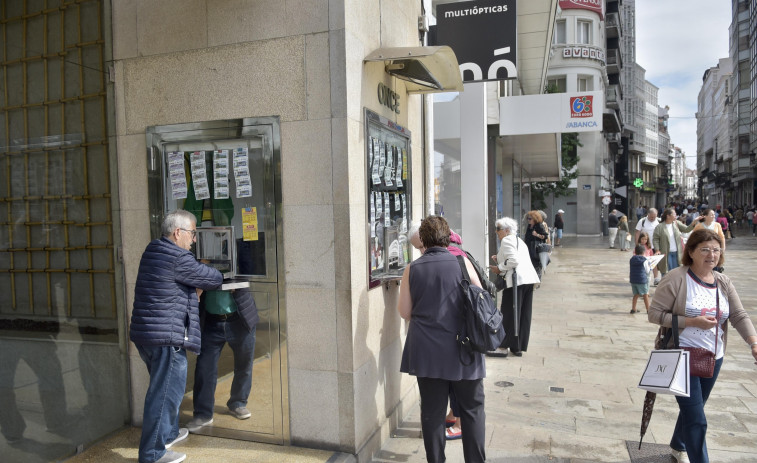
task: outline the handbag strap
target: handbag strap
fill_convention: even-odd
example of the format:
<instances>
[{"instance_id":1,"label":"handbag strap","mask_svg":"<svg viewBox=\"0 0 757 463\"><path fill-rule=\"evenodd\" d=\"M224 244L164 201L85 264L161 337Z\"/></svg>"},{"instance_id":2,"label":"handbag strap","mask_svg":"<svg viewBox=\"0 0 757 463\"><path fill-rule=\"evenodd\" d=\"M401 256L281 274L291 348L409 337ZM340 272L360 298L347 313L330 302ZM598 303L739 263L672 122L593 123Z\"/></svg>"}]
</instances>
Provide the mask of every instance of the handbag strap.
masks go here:
<instances>
[{"instance_id":1,"label":"handbag strap","mask_svg":"<svg viewBox=\"0 0 757 463\"><path fill-rule=\"evenodd\" d=\"M672 329L667 332L664 336L662 346L666 348L670 339L671 335L673 336L674 346L677 350L679 346L678 316L673 314L672 323ZM720 323L719 318L720 311L719 304L719 287L717 277L715 277L716 305L716 327L715 350L715 355L717 355L717 351L719 328Z\"/></svg>"},{"instance_id":2,"label":"handbag strap","mask_svg":"<svg viewBox=\"0 0 757 463\"><path fill-rule=\"evenodd\" d=\"M720 323L719 318L720 309L719 306L719 286L717 277L713 274L715 280L716 302L716 327L715 350L715 356L717 356L718 348L718 340L719 334L718 332Z\"/></svg>"},{"instance_id":3,"label":"handbag strap","mask_svg":"<svg viewBox=\"0 0 757 463\"><path fill-rule=\"evenodd\" d=\"M465 264L463 256L456 256L457 260L462 272L463 277L463 281L467 281L470 286L471 282L471 281Z\"/></svg>"}]
</instances>

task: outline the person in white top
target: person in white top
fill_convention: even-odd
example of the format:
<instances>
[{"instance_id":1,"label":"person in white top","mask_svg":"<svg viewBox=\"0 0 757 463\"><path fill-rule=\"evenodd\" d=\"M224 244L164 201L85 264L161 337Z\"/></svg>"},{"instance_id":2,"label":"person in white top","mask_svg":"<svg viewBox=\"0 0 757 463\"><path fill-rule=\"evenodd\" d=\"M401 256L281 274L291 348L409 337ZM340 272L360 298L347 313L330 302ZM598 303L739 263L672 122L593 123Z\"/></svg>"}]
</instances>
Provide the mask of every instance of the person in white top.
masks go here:
<instances>
[{"instance_id":1,"label":"person in white top","mask_svg":"<svg viewBox=\"0 0 757 463\"><path fill-rule=\"evenodd\" d=\"M653 237L654 231L659 222L657 217L658 211L654 208L650 208L646 217L640 219L637 223L634 239L634 243L638 243L639 236L642 231L646 233L651 239ZM656 267L653 269L654 277L654 285L657 285L660 281L659 273ZM650 242L650 246L654 246L652 242Z\"/></svg>"},{"instance_id":2,"label":"person in white top","mask_svg":"<svg viewBox=\"0 0 757 463\"><path fill-rule=\"evenodd\" d=\"M495 264L490 266L490 271L496 274L501 274L506 282L506 287L503 291L501 310L504 318L503 325L507 336L498 350L499 356L506 355L507 348L516 356L521 356L523 352L527 351L531 325L534 285L540 283L539 277L532 263L526 243L517 236L517 223L513 218L506 217L495 221L495 228L500 244L498 254L490 257ZM513 272L517 278L513 282ZM515 329L517 323L518 335Z\"/></svg>"}]
</instances>

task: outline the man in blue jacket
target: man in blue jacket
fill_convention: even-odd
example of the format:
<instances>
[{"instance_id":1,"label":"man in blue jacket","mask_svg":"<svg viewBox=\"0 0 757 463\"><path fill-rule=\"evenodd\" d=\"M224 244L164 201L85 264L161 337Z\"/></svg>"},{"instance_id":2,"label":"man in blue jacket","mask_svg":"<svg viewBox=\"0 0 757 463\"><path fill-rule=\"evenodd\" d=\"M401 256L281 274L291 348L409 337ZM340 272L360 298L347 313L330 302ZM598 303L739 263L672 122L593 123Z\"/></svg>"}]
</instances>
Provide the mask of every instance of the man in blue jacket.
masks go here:
<instances>
[{"instance_id":1,"label":"man in blue jacket","mask_svg":"<svg viewBox=\"0 0 757 463\"><path fill-rule=\"evenodd\" d=\"M219 271L197 261L190 249L196 236L196 217L185 210L176 210L165 217L162 226L162 237L151 242L144 251L141 259L136 282L134 304L130 327L130 339L136 346L150 376L150 381L145 399L142 432L139 450L139 463L177 463L185 460L186 455L167 449L188 436L188 429L178 427L180 405L185 389L187 369L186 350L199 354L201 341L198 305L198 291L215 289L221 285L223 278Z\"/></svg>"}]
</instances>

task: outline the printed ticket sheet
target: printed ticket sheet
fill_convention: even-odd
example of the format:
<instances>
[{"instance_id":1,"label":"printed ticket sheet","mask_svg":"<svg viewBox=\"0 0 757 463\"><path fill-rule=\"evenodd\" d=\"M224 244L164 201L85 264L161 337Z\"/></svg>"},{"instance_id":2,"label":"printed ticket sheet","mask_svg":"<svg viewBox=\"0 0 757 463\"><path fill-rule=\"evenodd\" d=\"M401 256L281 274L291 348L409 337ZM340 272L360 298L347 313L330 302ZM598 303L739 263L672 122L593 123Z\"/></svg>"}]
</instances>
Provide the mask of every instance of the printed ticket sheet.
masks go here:
<instances>
[{"instance_id":1,"label":"printed ticket sheet","mask_svg":"<svg viewBox=\"0 0 757 463\"><path fill-rule=\"evenodd\" d=\"M380 162L379 160L380 156L379 147L380 141L374 138L372 145L372 167L371 172L372 182L375 186L381 183L381 179L379 173L379 166Z\"/></svg>"},{"instance_id":2,"label":"printed ticket sheet","mask_svg":"<svg viewBox=\"0 0 757 463\"><path fill-rule=\"evenodd\" d=\"M371 225L371 238L375 238L375 230L373 225L375 222L375 206L374 195L372 192L370 195L370 204L369 209L370 217L369 222Z\"/></svg>"},{"instance_id":3,"label":"printed ticket sheet","mask_svg":"<svg viewBox=\"0 0 757 463\"><path fill-rule=\"evenodd\" d=\"M243 238L244 241L256 241L259 239L258 234L258 218L256 210L256 207L242 208L242 216Z\"/></svg>"},{"instance_id":4,"label":"printed ticket sheet","mask_svg":"<svg viewBox=\"0 0 757 463\"><path fill-rule=\"evenodd\" d=\"M214 199L225 199L229 198L229 183L228 179L229 169L229 163L228 150L215 150L213 156L214 188Z\"/></svg>"},{"instance_id":5,"label":"printed ticket sheet","mask_svg":"<svg viewBox=\"0 0 757 463\"><path fill-rule=\"evenodd\" d=\"M388 192L384 192L384 226L388 228L389 227L391 226L391 214L390 207L389 194Z\"/></svg>"},{"instance_id":6,"label":"printed ticket sheet","mask_svg":"<svg viewBox=\"0 0 757 463\"><path fill-rule=\"evenodd\" d=\"M394 146L387 146L387 161L385 167L384 176L385 184L388 188L394 186L393 179L393 170Z\"/></svg>"},{"instance_id":7,"label":"printed ticket sheet","mask_svg":"<svg viewBox=\"0 0 757 463\"><path fill-rule=\"evenodd\" d=\"M186 198L188 189L185 173L184 153L180 151L168 152L168 170L171 183L172 195L172 199L176 200Z\"/></svg>"},{"instance_id":8,"label":"printed ticket sheet","mask_svg":"<svg viewBox=\"0 0 757 463\"><path fill-rule=\"evenodd\" d=\"M237 198L248 197L252 197L252 188L249 170L248 149L247 147L234 148L233 161L233 165L236 188L236 192Z\"/></svg>"},{"instance_id":9,"label":"printed ticket sheet","mask_svg":"<svg viewBox=\"0 0 757 463\"><path fill-rule=\"evenodd\" d=\"M404 165L403 160L404 154L404 150L402 150L402 154L398 153L397 162L396 174L395 181L397 188L402 188L403 186L402 178L404 174Z\"/></svg>"},{"instance_id":10,"label":"printed ticket sheet","mask_svg":"<svg viewBox=\"0 0 757 463\"><path fill-rule=\"evenodd\" d=\"M408 230L407 223L408 220L407 213L406 194L401 194L402 212L403 219L402 221L401 232L406 234Z\"/></svg>"},{"instance_id":11,"label":"printed ticket sheet","mask_svg":"<svg viewBox=\"0 0 757 463\"><path fill-rule=\"evenodd\" d=\"M205 161L205 152L201 151L195 151L190 156L191 173L194 186L195 196L196 200L204 200L210 198L209 186L208 185Z\"/></svg>"}]
</instances>

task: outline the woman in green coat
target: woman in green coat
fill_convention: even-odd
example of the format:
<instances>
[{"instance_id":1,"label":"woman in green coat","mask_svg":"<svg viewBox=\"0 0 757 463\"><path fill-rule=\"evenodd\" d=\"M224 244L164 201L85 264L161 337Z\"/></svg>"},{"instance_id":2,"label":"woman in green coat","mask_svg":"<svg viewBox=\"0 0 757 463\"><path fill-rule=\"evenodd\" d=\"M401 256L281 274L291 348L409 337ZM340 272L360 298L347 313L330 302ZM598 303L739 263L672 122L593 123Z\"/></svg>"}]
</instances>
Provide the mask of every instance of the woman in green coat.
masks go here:
<instances>
[{"instance_id":1,"label":"woman in green coat","mask_svg":"<svg viewBox=\"0 0 757 463\"><path fill-rule=\"evenodd\" d=\"M658 263L657 268L663 276L670 270L674 269L680 265L683 251L683 244L681 238L681 233L691 232L697 223L693 222L689 227L676 220L677 216L674 209L670 208L664 210L660 218L661 222L655 229L653 235L653 244L656 255L665 254L667 258L664 258Z\"/></svg>"}]
</instances>

